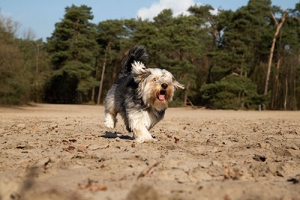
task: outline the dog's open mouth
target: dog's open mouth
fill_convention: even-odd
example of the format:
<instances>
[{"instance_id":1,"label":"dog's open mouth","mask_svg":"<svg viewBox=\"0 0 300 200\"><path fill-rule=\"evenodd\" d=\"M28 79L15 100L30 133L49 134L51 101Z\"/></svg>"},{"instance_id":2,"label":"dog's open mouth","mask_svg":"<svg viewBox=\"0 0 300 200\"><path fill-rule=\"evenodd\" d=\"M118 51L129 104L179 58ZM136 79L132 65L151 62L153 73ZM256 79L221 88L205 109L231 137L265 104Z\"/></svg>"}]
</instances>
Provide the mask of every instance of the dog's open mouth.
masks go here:
<instances>
[{"instance_id":1,"label":"dog's open mouth","mask_svg":"<svg viewBox=\"0 0 300 200\"><path fill-rule=\"evenodd\" d=\"M165 100L166 91L165 90L161 90L159 94L158 95L158 99L161 101Z\"/></svg>"}]
</instances>

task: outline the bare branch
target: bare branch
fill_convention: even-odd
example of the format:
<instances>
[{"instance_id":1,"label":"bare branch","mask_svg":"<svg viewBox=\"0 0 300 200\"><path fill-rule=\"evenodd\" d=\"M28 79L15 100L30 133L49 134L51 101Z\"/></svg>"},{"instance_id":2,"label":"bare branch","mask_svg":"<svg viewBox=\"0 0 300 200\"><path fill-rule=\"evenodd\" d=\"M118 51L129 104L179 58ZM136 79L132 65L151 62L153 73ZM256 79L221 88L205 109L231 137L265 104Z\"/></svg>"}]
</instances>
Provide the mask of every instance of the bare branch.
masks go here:
<instances>
[{"instance_id":1,"label":"bare branch","mask_svg":"<svg viewBox=\"0 0 300 200\"><path fill-rule=\"evenodd\" d=\"M270 12L271 14L273 19L276 24L276 26L278 26L278 22L274 15L272 11Z\"/></svg>"}]
</instances>

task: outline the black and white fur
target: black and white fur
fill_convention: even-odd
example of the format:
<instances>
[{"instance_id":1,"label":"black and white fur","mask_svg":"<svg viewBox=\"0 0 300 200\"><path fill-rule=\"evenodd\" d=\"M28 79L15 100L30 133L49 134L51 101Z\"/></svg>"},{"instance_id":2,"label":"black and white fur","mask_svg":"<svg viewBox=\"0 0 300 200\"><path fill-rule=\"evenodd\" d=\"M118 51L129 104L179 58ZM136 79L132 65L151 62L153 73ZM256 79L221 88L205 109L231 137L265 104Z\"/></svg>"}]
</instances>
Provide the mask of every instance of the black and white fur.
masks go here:
<instances>
[{"instance_id":1,"label":"black and white fur","mask_svg":"<svg viewBox=\"0 0 300 200\"><path fill-rule=\"evenodd\" d=\"M156 124L163 119L166 110L168 106L168 102L172 100L173 94L176 88L184 89L185 86L176 81L172 74L166 70L155 68L146 68L148 56L144 47L136 46L130 50L128 54L128 58L124 65L118 80L116 81L108 92L105 101L105 125L109 128L114 128L117 121L116 117L118 113L122 116L128 132L133 132L133 138L140 143L154 141L149 131Z\"/></svg>"}]
</instances>

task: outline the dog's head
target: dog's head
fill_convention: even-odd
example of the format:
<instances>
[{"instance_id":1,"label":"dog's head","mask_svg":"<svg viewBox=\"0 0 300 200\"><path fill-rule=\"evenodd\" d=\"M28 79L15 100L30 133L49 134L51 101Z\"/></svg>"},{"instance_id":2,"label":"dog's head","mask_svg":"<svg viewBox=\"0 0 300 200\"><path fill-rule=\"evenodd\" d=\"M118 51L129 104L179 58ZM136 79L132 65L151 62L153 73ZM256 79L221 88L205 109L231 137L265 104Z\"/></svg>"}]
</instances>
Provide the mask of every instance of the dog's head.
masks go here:
<instances>
[{"instance_id":1,"label":"dog's head","mask_svg":"<svg viewBox=\"0 0 300 200\"><path fill-rule=\"evenodd\" d=\"M135 82L138 83L138 93L142 98L145 104L154 108L159 111L164 110L168 107L168 103L172 100L175 89L185 89L184 85L180 84L169 71L163 69L153 68L146 68L143 63L134 61L132 64L132 71L134 78Z\"/></svg>"}]
</instances>

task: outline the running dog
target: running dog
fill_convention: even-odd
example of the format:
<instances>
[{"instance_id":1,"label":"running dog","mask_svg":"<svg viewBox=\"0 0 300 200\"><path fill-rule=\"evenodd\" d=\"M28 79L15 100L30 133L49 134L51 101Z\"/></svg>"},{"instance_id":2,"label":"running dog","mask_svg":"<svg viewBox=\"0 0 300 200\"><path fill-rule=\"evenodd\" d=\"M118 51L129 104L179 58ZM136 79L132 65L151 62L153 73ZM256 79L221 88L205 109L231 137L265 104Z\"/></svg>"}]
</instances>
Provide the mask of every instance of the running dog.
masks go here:
<instances>
[{"instance_id":1,"label":"running dog","mask_svg":"<svg viewBox=\"0 0 300 200\"><path fill-rule=\"evenodd\" d=\"M114 128L117 121L116 117L118 113L122 116L128 132L133 132L133 138L139 143L155 141L149 132L150 129L163 119L166 110L170 101L172 100L175 89L184 89L184 85L180 84L169 71L164 69L152 68L146 68L148 55L144 47L140 46L136 46L129 51L127 60L124 65L117 81L113 84L106 97L105 102L105 126L108 128Z\"/></svg>"}]
</instances>

